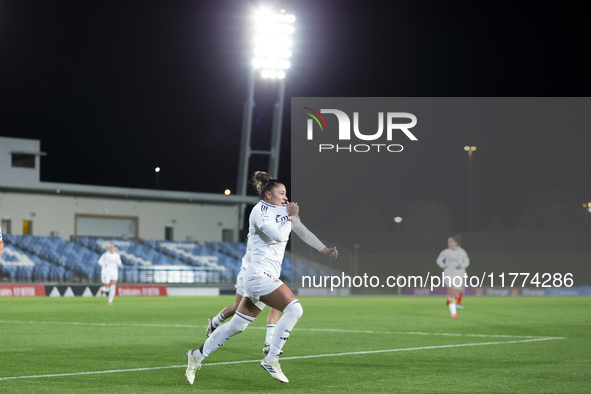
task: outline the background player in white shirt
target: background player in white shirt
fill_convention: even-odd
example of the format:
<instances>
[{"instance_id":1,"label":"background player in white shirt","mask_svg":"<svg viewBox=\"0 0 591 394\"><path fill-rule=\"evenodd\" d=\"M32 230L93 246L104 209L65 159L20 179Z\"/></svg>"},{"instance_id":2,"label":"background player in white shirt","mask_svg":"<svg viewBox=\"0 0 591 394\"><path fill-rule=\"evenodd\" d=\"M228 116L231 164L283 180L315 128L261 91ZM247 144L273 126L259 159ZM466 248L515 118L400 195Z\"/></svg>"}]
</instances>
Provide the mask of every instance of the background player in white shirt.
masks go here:
<instances>
[{"instance_id":1,"label":"background player in white shirt","mask_svg":"<svg viewBox=\"0 0 591 394\"><path fill-rule=\"evenodd\" d=\"M217 327L221 325L225 320L233 316L244 294L243 283L244 274L250 263L250 251L252 244L249 237L247 244L247 250L242 259L242 263L240 271L237 278L235 303L227 306L214 317L208 319L208 325L205 334L209 337ZM338 258L338 251L336 247L328 248L311 232L306 228L299 218L294 218L293 231L308 245L322 253L334 259ZM279 319L279 311L271 307L267 319L267 326L265 344L263 351L264 354L268 354L276 325Z\"/></svg>"},{"instance_id":2,"label":"background player in white shirt","mask_svg":"<svg viewBox=\"0 0 591 394\"><path fill-rule=\"evenodd\" d=\"M284 252L295 218L299 213L298 203L289 203L285 186L276 180L270 179L269 174L258 172L253 175L254 186L260 191L261 201L254 206L249 219L249 239L252 246L250 250L251 261L243 277L244 295L235 314L229 322L217 328L198 350L189 350L186 354L188 364L185 375L189 383L193 385L196 370L201 368L201 362L209 355L220 347L231 337L243 331L259 315L265 304L284 312L276 326L276 333L273 337L269 353L261 363L261 367L270 373L272 377L283 382L289 381L282 371L278 359L280 353L293 328L303 313L303 309L291 290L279 279ZM285 206L289 215L283 215Z\"/></svg>"},{"instance_id":3,"label":"background player in white shirt","mask_svg":"<svg viewBox=\"0 0 591 394\"><path fill-rule=\"evenodd\" d=\"M0 259L2 256L4 247L4 243L2 239L2 232L0 227Z\"/></svg>"},{"instance_id":4,"label":"background player in white shirt","mask_svg":"<svg viewBox=\"0 0 591 394\"><path fill-rule=\"evenodd\" d=\"M119 253L115 253L115 245L111 242L109 245L109 250L101 255L97 263L102 266L101 279L104 285L101 291L105 291L108 287L109 297L109 304L111 306L115 295L116 283L118 279L118 268L123 266Z\"/></svg>"},{"instance_id":5,"label":"background player in white shirt","mask_svg":"<svg viewBox=\"0 0 591 394\"><path fill-rule=\"evenodd\" d=\"M453 318L458 318L456 307L456 299L459 297L464 285L464 281L463 277L466 273L465 268L469 267L469 259L467 254L464 249L460 247L461 238L459 235L455 235L448 238L448 249L443 250L437 259L437 264L444 269L444 275L450 279L445 278L444 283L449 284L448 290L449 304L450 312ZM455 279L456 286L454 286L454 278L458 278L459 276L461 279Z\"/></svg>"}]
</instances>

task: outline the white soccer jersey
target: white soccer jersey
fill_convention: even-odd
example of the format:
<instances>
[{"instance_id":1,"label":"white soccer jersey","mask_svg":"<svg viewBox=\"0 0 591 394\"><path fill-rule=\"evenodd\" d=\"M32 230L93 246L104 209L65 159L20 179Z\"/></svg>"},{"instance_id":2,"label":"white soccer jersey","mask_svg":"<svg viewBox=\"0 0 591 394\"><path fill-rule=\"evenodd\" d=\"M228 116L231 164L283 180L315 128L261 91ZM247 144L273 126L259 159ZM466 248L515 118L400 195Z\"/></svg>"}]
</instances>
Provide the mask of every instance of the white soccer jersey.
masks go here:
<instances>
[{"instance_id":1,"label":"white soccer jersey","mask_svg":"<svg viewBox=\"0 0 591 394\"><path fill-rule=\"evenodd\" d=\"M306 228L299 218L292 218L293 222L293 231L301 239L307 244L321 253L326 247L311 231ZM245 254L242 259L241 270L246 270L250 264L251 258L251 254L252 244L250 234L248 234L247 244L247 248ZM283 208L282 206L277 208Z\"/></svg>"},{"instance_id":2,"label":"white soccer jersey","mask_svg":"<svg viewBox=\"0 0 591 394\"><path fill-rule=\"evenodd\" d=\"M115 271L116 273L118 267L122 267L122 262L119 253L111 253L108 251L102 254L97 263L102 266L102 272L111 272Z\"/></svg>"},{"instance_id":3,"label":"white soccer jersey","mask_svg":"<svg viewBox=\"0 0 591 394\"><path fill-rule=\"evenodd\" d=\"M281 271L281 267L286 245L293 225L288 221L289 215L285 207L272 205L260 200L252 210L249 219L249 243L251 243L250 254L250 263L253 268L260 269L273 275L279 277ZM247 246L247 255L249 251Z\"/></svg>"},{"instance_id":4,"label":"white soccer jersey","mask_svg":"<svg viewBox=\"0 0 591 394\"><path fill-rule=\"evenodd\" d=\"M437 259L437 264L444 270L444 274L451 277L462 276L466 273L465 268L469 267L469 260L468 256L466 252L463 248L459 247L455 250L449 248L442 251ZM447 265L447 269L443 267Z\"/></svg>"},{"instance_id":5,"label":"white soccer jersey","mask_svg":"<svg viewBox=\"0 0 591 394\"><path fill-rule=\"evenodd\" d=\"M2 232L0 227L0 241L2 241Z\"/></svg>"}]
</instances>

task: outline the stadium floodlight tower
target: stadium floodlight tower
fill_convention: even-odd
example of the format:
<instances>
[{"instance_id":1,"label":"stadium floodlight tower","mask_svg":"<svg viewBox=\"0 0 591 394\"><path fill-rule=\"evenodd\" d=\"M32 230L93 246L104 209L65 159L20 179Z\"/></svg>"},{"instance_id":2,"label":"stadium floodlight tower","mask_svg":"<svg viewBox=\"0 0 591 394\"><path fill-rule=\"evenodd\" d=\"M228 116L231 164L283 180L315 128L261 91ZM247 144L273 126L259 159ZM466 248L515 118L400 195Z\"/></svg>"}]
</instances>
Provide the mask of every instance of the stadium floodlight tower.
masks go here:
<instances>
[{"instance_id":1,"label":"stadium floodlight tower","mask_svg":"<svg viewBox=\"0 0 591 394\"><path fill-rule=\"evenodd\" d=\"M237 194L245 196L247 190L249 161L252 154L260 154L269 155L269 163L268 172L274 177L278 177L280 147L284 100L286 70L290 68L291 47L292 43L290 37L294 30L295 16L288 14L283 10L277 13L266 10L259 10L254 16L253 37L254 45L252 62L250 67L247 90L247 97L244 105L237 190ZM269 81L275 81L277 85L277 98L274 109L270 147L269 151L251 150L251 136L254 101L255 82L258 76ZM242 203L240 211L240 229L244 228L245 209L246 205Z\"/></svg>"}]
</instances>

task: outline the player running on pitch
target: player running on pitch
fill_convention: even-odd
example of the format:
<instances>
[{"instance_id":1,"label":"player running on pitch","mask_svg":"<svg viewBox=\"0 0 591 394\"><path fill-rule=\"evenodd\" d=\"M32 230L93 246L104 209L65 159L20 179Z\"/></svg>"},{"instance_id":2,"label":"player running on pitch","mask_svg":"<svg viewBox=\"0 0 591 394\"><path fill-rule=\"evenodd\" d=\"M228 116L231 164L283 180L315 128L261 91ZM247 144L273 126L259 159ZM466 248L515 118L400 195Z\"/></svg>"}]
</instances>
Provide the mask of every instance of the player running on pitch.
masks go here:
<instances>
[{"instance_id":1,"label":"player running on pitch","mask_svg":"<svg viewBox=\"0 0 591 394\"><path fill-rule=\"evenodd\" d=\"M465 250L460 247L461 238L459 235L455 235L448 238L448 249L443 250L438 257L436 262L444 271L445 278L444 282L449 284L448 290L449 306L452 318L458 318L456 307L456 300L460 297L464 282L465 268L469 267L469 259ZM454 286L454 278L459 278L461 279L455 279L456 286Z\"/></svg>"},{"instance_id":2,"label":"player running on pitch","mask_svg":"<svg viewBox=\"0 0 591 394\"><path fill-rule=\"evenodd\" d=\"M251 262L243 277L244 295L235 314L229 322L217 328L199 349L186 351L187 365L185 375L189 383L193 385L196 370L201 368L201 362L233 336L245 330L252 321L258 316L265 304L283 312L277 324L276 333L272 339L269 353L259 365L274 378L285 383L289 381L282 371L278 360L281 350L298 320L303 315L303 309L291 290L279 279L284 252L295 218L299 213L298 203L289 203L285 186L278 181L270 178L269 174L258 172L253 177L255 186L259 192L261 199L254 207L249 218L249 233L252 238Z\"/></svg>"},{"instance_id":3,"label":"player running on pitch","mask_svg":"<svg viewBox=\"0 0 591 394\"><path fill-rule=\"evenodd\" d=\"M242 259L242 263L240 271L237 278L235 303L227 306L214 317L208 319L208 325L205 334L209 337L217 327L221 325L225 320L233 316L244 295L243 282L244 275L250 263L250 251L252 244L249 236L246 252ZM304 226L299 217L294 218L293 231L308 245L322 253L334 259L338 258L338 251L336 247L328 248L311 232ZM267 326L265 344L263 351L265 355L269 352L272 339L276 325L279 319L279 311L271 307L267 319Z\"/></svg>"},{"instance_id":4,"label":"player running on pitch","mask_svg":"<svg viewBox=\"0 0 591 394\"><path fill-rule=\"evenodd\" d=\"M118 278L118 268L123 266L119 253L115 253L115 245L111 242L109 245L109 250L101 255L97 263L102 266L101 279L104 285L101 289L101 293L109 291L109 305L112 305L115 294L116 285Z\"/></svg>"}]
</instances>

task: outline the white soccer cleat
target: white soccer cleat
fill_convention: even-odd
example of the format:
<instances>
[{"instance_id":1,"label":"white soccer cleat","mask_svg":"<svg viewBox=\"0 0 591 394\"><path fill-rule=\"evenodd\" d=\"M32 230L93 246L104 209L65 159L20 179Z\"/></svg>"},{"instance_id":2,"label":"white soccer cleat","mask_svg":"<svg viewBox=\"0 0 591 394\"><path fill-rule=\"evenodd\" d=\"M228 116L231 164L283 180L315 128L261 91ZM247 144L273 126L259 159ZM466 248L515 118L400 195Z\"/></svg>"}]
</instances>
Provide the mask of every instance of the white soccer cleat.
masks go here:
<instances>
[{"instance_id":1,"label":"white soccer cleat","mask_svg":"<svg viewBox=\"0 0 591 394\"><path fill-rule=\"evenodd\" d=\"M456 306L457 309L464 309L464 307L462 305L458 304Z\"/></svg>"},{"instance_id":2,"label":"white soccer cleat","mask_svg":"<svg viewBox=\"0 0 591 394\"><path fill-rule=\"evenodd\" d=\"M191 385L194 383L196 370L200 370L201 368L201 363L195 360L192 354L193 350L189 350L186 354L187 366L186 372L185 373L186 379Z\"/></svg>"},{"instance_id":3,"label":"white soccer cleat","mask_svg":"<svg viewBox=\"0 0 591 394\"><path fill-rule=\"evenodd\" d=\"M265 355L269 354L270 350L270 345L265 345L264 349L263 347L263 352ZM283 354L283 352L281 349L279 355Z\"/></svg>"},{"instance_id":4,"label":"white soccer cleat","mask_svg":"<svg viewBox=\"0 0 591 394\"><path fill-rule=\"evenodd\" d=\"M261 362L261 367L265 370L270 373L271 376L275 379L280 381L281 382L285 383L289 382L288 378L284 375L281 369L280 365L278 361L274 362L271 363L266 361L266 356Z\"/></svg>"},{"instance_id":5,"label":"white soccer cleat","mask_svg":"<svg viewBox=\"0 0 591 394\"><path fill-rule=\"evenodd\" d=\"M213 328L213 318L209 318L207 327L206 332L207 337L209 337L215 330L215 328Z\"/></svg>"}]
</instances>

